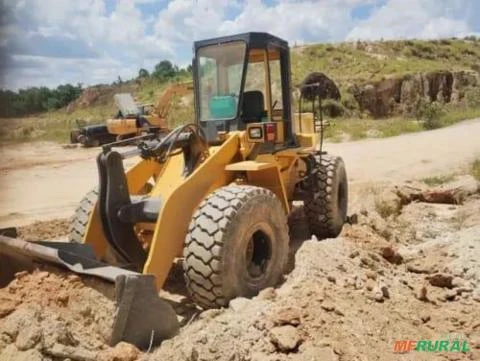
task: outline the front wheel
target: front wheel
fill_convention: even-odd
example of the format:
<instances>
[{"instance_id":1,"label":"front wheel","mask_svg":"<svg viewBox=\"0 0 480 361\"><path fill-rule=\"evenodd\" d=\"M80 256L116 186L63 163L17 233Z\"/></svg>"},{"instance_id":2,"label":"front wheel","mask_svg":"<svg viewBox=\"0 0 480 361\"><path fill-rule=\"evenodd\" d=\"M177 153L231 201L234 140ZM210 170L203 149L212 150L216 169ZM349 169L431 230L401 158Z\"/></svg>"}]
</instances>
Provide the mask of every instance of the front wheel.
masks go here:
<instances>
[{"instance_id":1,"label":"front wheel","mask_svg":"<svg viewBox=\"0 0 480 361\"><path fill-rule=\"evenodd\" d=\"M289 241L286 215L279 199L270 191L261 187L231 185L219 189L206 198L195 213L189 227L184 250L184 273L188 290L196 303L204 308L220 307L226 306L231 299L241 296L252 297L266 287L274 286L283 274L287 262Z\"/></svg>"}]
</instances>

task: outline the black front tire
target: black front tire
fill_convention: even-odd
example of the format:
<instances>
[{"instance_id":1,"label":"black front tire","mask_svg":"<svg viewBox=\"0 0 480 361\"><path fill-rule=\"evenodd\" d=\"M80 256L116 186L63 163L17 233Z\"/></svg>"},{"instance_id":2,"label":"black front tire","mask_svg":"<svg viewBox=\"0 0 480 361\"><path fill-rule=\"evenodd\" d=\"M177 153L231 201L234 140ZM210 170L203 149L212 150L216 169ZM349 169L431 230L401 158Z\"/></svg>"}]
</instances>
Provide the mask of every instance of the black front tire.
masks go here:
<instances>
[{"instance_id":1,"label":"black front tire","mask_svg":"<svg viewBox=\"0 0 480 361\"><path fill-rule=\"evenodd\" d=\"M204 200L195 213L189 227L184 249L184 274L188 290L196 303L203 308L213 308L226 306L231 299L241 296L252 297L264 288L276 285L284 272L288 257L289 242L287 218L282 205L278 198L269 190L253 186L230 185L215 191Z\"/></svg>"}]
</instances>

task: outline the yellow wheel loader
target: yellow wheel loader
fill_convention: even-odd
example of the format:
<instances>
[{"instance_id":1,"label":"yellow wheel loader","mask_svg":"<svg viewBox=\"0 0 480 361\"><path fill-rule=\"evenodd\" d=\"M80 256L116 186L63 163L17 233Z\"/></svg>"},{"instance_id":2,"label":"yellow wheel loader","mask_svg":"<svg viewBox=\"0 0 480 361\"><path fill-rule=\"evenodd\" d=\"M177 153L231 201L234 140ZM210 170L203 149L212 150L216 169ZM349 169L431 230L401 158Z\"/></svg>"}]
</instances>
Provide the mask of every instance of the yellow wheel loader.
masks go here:
<instances>
[{"instance_id":1,"label":"yellow wheel loader","mask_svg":"<svg viewBox=\"0 0 480 361\"><path fill-rule=\"evenodd\" d=\"M312 232L320 238L334 237L339 234L347 216L347 182L344 164L341 158L329 155L319 149L319 134L324 130L314 113L292 114L289 47L286 41L265 33L246 33L237 35L195 42L193 68L196 121L177 128L163 138L143 141L135 149L119 153L106 144L97 159L99 184L82 202L76 212L72 226L71 243L44 243L29 244L20 240L3 237L0 241L1 253L14 258L21 253L27 258L62 264L73 271L105 278L117 283L117 298L119 306L111 343L125 340L147 348L153 334L155 343L176 333L175 313L167 303L158 298L157 291L162 288L175 259L182 258L185 282L193 300L202 308L225 307L233 297L252 297L264 288L277 285L285 269L289 246L287 220L294 200L303 200L307 219ZM136 156L140 159L132 168L124 170L123 159ZM13 263L6 269L12 273Z\"/></svg>"}]
</instances>

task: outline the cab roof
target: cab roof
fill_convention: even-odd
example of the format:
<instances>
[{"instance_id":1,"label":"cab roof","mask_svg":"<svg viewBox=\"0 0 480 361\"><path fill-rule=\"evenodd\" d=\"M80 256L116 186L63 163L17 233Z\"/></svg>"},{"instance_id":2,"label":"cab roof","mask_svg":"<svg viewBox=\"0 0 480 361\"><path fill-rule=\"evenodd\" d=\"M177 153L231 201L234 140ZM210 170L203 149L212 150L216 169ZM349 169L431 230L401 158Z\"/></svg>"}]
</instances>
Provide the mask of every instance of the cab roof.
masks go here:
<instances>
[{"instance_id":1,"label":"cab roof","mask_svg":"<svg viewBox=\"0 0 480 361\"><path fill-rule=\"evenodd\" d=\"M198 48L210 45L216 45L229 42L236 41L245 41L250 48L266 48L268 44L273 44L280 47L288 49L288 42L282 39L268 33L262 32L247 32L249 33L244 33L226 36L203 40L197 41L194 42L194 47L195 53Z\"/></svg>"}]
</instances>

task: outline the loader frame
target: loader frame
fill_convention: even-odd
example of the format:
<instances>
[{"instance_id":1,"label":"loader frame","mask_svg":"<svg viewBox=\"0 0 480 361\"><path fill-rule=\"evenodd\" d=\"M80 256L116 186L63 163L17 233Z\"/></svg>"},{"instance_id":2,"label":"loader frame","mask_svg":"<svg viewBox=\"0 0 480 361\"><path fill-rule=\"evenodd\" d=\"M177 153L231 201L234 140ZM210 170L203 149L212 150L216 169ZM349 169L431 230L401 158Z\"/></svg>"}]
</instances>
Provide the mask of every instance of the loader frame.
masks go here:
<instances>
[{"instance_id":1,"label":"loader frame","mask_svg":"<svg viewBox=\"0 0 480 361\"><path fill-rule=\"evenodd\" d=\"M198 156L192 171L186 172L186 154L190 152L186 142L174 141L168 150L181 149L160 162L146 157L125 173L120 163L122 156L106 146L98 159L100 179L100 200L91 215L83 242L92 246L98 258L103 259L108 249L113 249L126 266L143 273L155 275L156 284L159 289L163 286L175 257L181 257L188 228L195 210L204 199L215 190L232 183L254 185L271 190L280 200L286 214L289 214L291 202L295 199L297 186L305 178L308 164L305 160L312 152L318 138L318 133L295 133L291 108L289 48L287 42L266 33L249 33L203 41L194 43L195 57L193 61L196 114L196 126L209 144ZM209 46L221 46L233 42L245 42L245 56L237 111L234 117L211 121L200 120L199 105L200 93L198 75L201 71L197 55L202 48ZM138 244L127 246L123 253L117 246L118 239L110 233L116 226L109 223L121 213L119 206L112 205L112 194L140 195L145 184L152 179L153 188L145 196L150 199L157 199L161 204L156 220L124 225L117 230L118 238L138 238ZM265 66L266 122L246 122L241 111L248 61L263 62ZM281 65L282 109L281 114L275 114L272 107L269 60L275 57ZM274 129L275 133L271 140L266 137L269 130ZM108 186L114 188L109 195L101 190ZM266 135L259 140L252 135L259 132ZM131 207L128 199L119 205ZM105 159L115 159L115 167Z\"/></svg>"}]
</instances>

